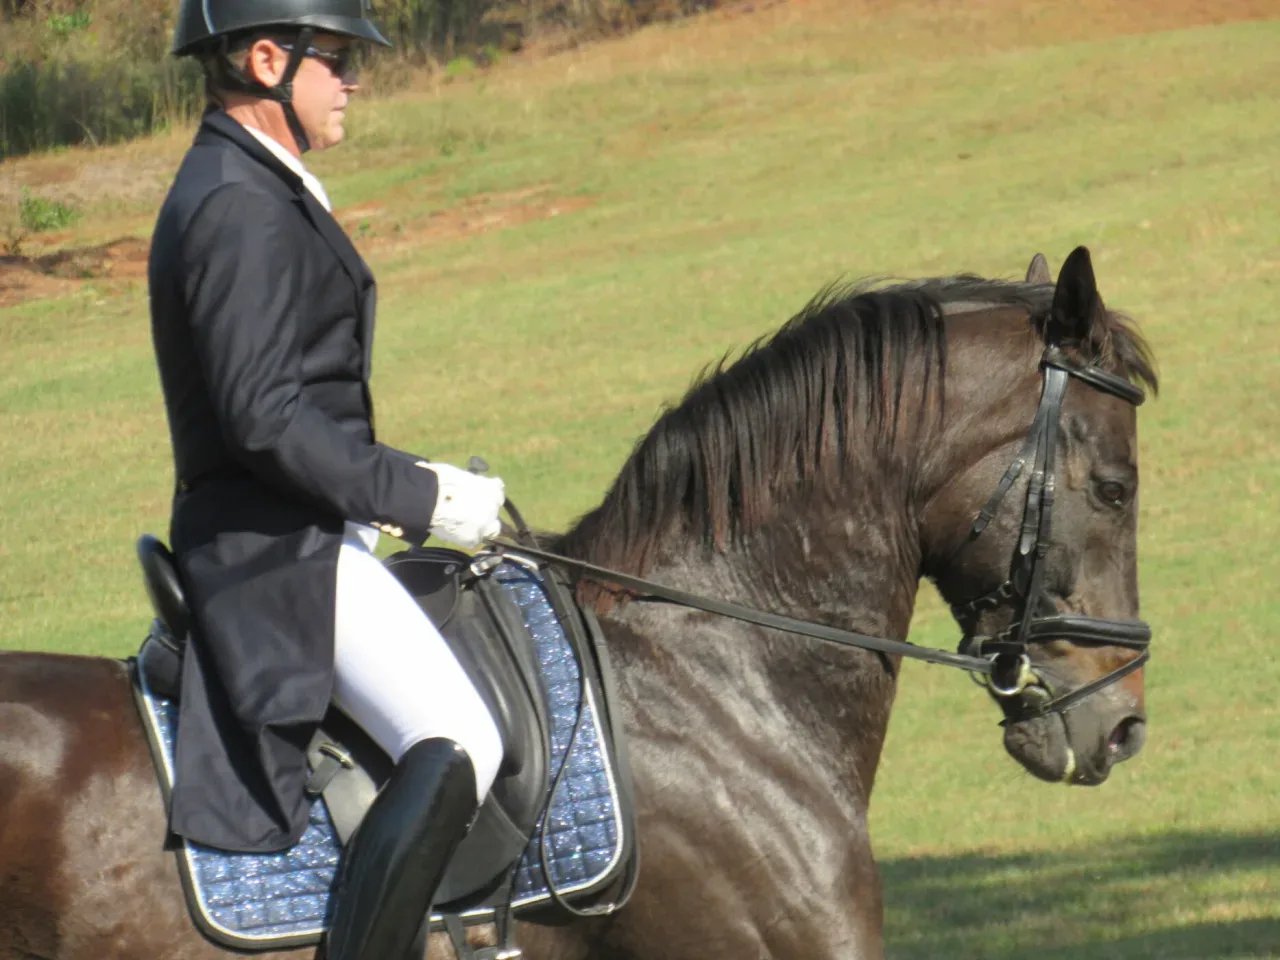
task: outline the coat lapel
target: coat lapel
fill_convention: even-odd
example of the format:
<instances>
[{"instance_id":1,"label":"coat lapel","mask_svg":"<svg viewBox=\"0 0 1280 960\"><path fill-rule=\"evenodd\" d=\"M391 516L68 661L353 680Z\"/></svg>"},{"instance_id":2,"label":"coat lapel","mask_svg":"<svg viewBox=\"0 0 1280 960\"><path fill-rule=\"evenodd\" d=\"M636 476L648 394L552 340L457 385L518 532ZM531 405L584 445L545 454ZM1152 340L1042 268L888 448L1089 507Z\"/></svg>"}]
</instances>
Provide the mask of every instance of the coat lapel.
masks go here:
<instances>
[{"instance_id":1,"label":"coat lapel","mask_svg":"<svg viewBox=\"0 0 1280 960\"><path fill-rule=\"evenodd\" d=\"M322 206L305 186L300 186L299 199L308 216L322 237L335 253L357 289L363 297L364 290L373 283L373 278L368 268L341 227L331 213Z\"/></svg>"},{"instance_id":2,"label":"coat lapel","mask_svg":"<svg viewBox=\"0 0 1280 960\"><path fill-rule=\"evenodd\" d=\"M322 237L334 252L350 277L357 292L357 306L360 317L360 337L364 350L364 374L367 381L370 370L370 349L374 309L374 279L370 270L334 217L315 198L303 185L299 192L299 199L307 215Z\"/></svg>"}]
</instances>

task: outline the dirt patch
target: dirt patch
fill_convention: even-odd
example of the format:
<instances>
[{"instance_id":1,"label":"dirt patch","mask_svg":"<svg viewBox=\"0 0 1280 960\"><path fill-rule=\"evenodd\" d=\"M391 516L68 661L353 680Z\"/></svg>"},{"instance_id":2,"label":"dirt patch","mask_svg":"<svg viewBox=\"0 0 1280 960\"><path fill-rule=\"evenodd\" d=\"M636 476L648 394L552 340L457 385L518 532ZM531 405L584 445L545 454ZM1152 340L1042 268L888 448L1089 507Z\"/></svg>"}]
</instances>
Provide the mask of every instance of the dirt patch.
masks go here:
<instances>
[{"instance_id":1,"label":"dirt patch","mask_svg":"<svg viewBox=\"0 0 1280 960\"><path fill-rule=\"evenodd\" d=\"M122 238L108 243L87 247L69 247L31 256L21 255L0 256L0 309L29 300L63 295L73 290L85 280L108 278L140 278L145 276L149 244L137 238Z\"/></svg>"},{"instance_id":2,"label":"dirt patch","mask_svg":"<svg viewBox=\"0 0 1280 960\"><path fill-rule=\"evenodd\" d=\"M0 308L10 307L27 301L62 296L74 290L78 284L74 281L46 274L24 257L0 256Z\"/></svg>"},{"instance_id":3,"label":"dirt patch","mask_svg":"<svg viewBox=\"0 0 1280 960\"><path fill-rule=\"evenodd\" d=\"M493 230L510 228L538 220L548 219L585 208L593 202L589 197L551 197L547 186L536 186L515 191L477 195L466 199L456 206L432 212L423 218L403 223L395 218L393 203L367 203L337 211L337 218L364 253L394 252L437 243L444 243Z\"/></svg>"}]
</instances>

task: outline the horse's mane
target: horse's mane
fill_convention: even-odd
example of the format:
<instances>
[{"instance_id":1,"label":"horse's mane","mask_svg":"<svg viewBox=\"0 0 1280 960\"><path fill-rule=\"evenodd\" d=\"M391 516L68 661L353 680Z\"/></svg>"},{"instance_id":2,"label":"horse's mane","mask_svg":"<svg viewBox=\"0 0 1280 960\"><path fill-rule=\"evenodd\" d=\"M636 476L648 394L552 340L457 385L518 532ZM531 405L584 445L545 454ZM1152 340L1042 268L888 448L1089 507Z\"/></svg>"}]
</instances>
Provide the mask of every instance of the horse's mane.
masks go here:
<instances>
[{"instance_id":1,"label":"horse's mane","mask_svg":"<svg viewBox=\"0 0 1280 960\"><path fill-rule=\"evenodd\" d=\"M680 403L665 409L649 432L641 438L599 506L583 516L558 544L564 553L611 567L643 573L662 538L674 523L720 548L770 517L780 492L832 478L846 464L853 442L888 448L896 438L904 386L919 383L924 411L941 411L946 363L945 313L947 308L1015 306L1026 310L1037 329L1046 322L1053 296L1052 286L988 280L966 275L879 286L864 281L827 286L775 333L752 342L735 361L727 356L701 373ZM1157 386L1148 348L1125 315L1109 312L1086 349L1096 361L1118 374Z\"/></svg>"}]
</instances>

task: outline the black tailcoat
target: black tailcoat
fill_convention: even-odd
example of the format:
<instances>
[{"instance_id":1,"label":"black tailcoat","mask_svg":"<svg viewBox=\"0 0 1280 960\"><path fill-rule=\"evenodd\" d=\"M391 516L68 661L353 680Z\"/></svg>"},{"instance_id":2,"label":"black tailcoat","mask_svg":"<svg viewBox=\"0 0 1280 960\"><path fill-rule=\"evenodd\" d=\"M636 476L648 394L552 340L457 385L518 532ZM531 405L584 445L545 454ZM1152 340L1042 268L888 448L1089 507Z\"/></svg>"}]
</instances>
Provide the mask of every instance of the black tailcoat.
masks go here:
<instances>
[{"instance_id":1,"label":"black tailcoat","mask_svg":"<svg viewBox=\"0 0 1280 960\"><path fill-rule=\"evenodd\" d=\"M296 841L307 823L305 746L332 697L336 562L345 520L371 524L417 545L426 538L436 498L436 478L416 457L375 442L368 385L375 298L373 277L338 224L291 171L224 112L207 113L159 215L149 265L152 329L172 439L177 482L170 536L194 615L193 646L185 661L170 824L174 832L210 846L247 851L280 850Z\"/></svg>"}]
</instances>

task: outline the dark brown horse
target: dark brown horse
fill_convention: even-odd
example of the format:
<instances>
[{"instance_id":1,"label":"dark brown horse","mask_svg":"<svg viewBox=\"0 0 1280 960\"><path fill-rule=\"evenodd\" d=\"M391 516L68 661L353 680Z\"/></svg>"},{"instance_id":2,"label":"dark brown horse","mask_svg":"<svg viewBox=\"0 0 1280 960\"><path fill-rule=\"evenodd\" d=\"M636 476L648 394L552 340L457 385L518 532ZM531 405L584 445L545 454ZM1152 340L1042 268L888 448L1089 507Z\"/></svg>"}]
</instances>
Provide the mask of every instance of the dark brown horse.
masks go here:
<instances>
[{"instance_id":1,"label":"dark brown horse","mask_svg":"<svg viewBox=\"0 0 1280 960\"><path fill-rule=\"evenodd\" d=\"M892 639L906 636L920 577L930 577L957 610L971 650L1006 651L1005 667L1032 660L1023 683L1001 680L1006 750L1044 779L1094 784L1142 745L1144 714L1141 670L1118 676L1140 656L1135 545L1137 470L1133 380L1156 385L1145 346L1124 318L1103 308L1086 251L1069 257L1056 286L1034 269L1026 284L953 277L872 291L827 290L773 336L706 377L641 440L602 503L557 543L559 551L709 595ZM665 605L617 602L597 595L614 663L636 781L642 866L634 898L619 914L560 928L522 926L518 937L530 960L591 957L624 960L845 960L882 956L880 890L867 827L868 805L897 683L899 660ZM162 804L122 661L12 652L0 656L0 957L4 960L197 960L228 955L191 926L166 836ZM1066 706L1043 707L1106 676L1111 681ZM1061 405L1045 414L1053 389Z\"/></svg>"}]
</instances>

